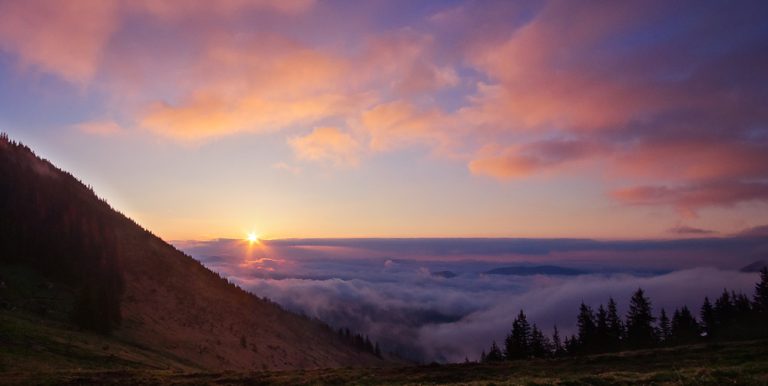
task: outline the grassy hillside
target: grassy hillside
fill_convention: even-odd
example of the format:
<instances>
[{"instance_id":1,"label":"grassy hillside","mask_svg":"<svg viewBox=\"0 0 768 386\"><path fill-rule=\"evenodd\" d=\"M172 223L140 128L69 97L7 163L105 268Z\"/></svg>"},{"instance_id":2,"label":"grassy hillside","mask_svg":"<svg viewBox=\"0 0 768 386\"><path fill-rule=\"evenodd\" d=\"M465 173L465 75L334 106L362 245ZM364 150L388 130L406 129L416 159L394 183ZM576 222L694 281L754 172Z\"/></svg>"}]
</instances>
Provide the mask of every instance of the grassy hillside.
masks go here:
<instances>
[{"instance_id":1,"label":"grassy hillside","mask_svg":"<svg viewBox=\"0 0 768 386\"><path fill-rule=\"evenodd\" d=\"M246 292L230 283L113 209L73 176L38 157L28 148L0 135L0 285L0 309L3 313L0 335L25 352L38 338L55 346L61 342L60 336L79 336L89 331L103 335L102 339L148 350L164 358L161 362L174 369L200 368L214 371L231 370L301 369L384 364L382 360L343 341L326 325L283 310L275 304ZM7 351L3 350L6 367L20 366ZM68 361L41 357L48 364L68 365ZM72 348L87 351L96 346L88 344ZM53 348L46 355L66 355ZM102 349L87 355L102 356ZM18 336L14 331L30 332Z\"/></svg>"},{"instance_id":2,"label":"grassy hillside","mask_svg":"<svg viewBox=\"0 0 768 386\"><path fill-rule=\"evenodd\" d=\"M52 371L0 373L0 379L9 384L138 384L210 384L231 385L248 384L271 385L329 385L352 384L377 385L429 385L433 384L490 385L721 385L729 384L768 385L768 341L749 341L712 345L699 345L571 358L482 364L468 364L375 368L350 368L241 373L231 372L195 372L139 367L123 358L111 359L110 369L93 369L85 365L79 370ZM80 359L84 364L91 360Z\"/></svg>"}]
</instances>

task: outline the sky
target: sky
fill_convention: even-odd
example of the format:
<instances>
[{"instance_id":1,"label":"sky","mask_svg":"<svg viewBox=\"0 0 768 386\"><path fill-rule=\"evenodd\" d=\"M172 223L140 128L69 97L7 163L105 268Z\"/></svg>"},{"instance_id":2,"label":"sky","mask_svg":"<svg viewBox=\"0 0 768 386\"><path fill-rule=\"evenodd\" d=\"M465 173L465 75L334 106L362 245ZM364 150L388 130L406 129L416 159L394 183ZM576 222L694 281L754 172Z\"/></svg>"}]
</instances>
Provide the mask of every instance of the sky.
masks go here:
<instances>
[{"instance_id":1,"label":"sky","mask_svg":"<svg viewBox=\"0 0 768 386\"><path fill-rule=\"evenodd\" d=\"M768 18L768 4L763 1L583 1L400 1L224 0L220 1L0 0L0 129L90 185L111 204L166 240L238 239L253 231L265 239L327 237L584 237L600 239L653 239L724 236L768 223Z\"/></svg>"}]
</instances>

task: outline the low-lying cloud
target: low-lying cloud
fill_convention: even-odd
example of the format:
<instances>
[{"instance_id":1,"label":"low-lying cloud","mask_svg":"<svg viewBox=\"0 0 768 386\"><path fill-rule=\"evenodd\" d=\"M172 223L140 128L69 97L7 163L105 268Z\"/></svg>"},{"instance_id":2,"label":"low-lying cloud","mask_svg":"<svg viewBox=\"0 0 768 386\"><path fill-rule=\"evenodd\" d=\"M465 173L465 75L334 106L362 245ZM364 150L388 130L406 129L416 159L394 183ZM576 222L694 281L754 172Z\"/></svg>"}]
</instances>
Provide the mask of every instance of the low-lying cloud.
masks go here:
<instances>
[{"instance_id":1,"label":"low-lying cloud","mask_svg":"<svg viewBox=\"0 0 768 386\"><path fill-rule=\"evenodd\" d=\"M596 307L614 296L623 314L631 293L639 287L645 288L657 313L662 306L669 311L684 304L697 310L705 296L716 297L726 288L751 294L758 275L737 270L765 252L768 242L761 238L738 237L667 241L603 242L587 240L461 239L275 240L252 245L237 240L216 240L208 242L177 242L178 246L247 290L275 301L290 310L323 320L336 328L346 327L368 335L385 349L414 360L451 362L473 359L494 340L501 341L511 327L512 320L521 308L545 331L550 332L556 323L563 334L574 333L577 307L581 301ZM578 269L583 275L534 274L541 265ZM526 276L489 274L491 269L526 265ZM667 257L643 261L643 256L655 255ZM700 261L695 257L703 250L710 251ZM541 268L540 272L554 272L549 268Z\"/></svg>"}]
</instances>

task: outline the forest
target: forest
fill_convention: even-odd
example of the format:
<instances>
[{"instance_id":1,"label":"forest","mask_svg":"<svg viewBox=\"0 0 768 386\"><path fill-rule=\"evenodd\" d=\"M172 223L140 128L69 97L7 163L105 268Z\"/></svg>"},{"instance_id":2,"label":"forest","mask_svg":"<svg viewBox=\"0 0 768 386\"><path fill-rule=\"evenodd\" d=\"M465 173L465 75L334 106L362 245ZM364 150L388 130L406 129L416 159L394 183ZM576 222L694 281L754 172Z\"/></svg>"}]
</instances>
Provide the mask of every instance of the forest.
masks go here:
<instances>
[{"instance_id":1,"label":"forest","mask_svg":"<svg viewBox=\"0 0 768 386\"><path fill-rule=\"evenodd\" d=\"M578 333L563 338L555 324L551 337L545 335L537 324L529 322L523 309L513 321L511 330L500 347L494 340L489 350L481 353L481 362L492 362L538 358L577 356L649 348L664 347L707 342L768 338L768 266L760 271L760 279L751 298L745 294L726 290L713 302L708 297L704 299L697 318L688 306L673 310L671 318L665 309L661 309L657 317L654 313L651 300L640 287L630 299L628 311L623 319L619 315L615 299L609 298L606 306L601 304L596 310L581 302L577 316Z\"/></svg>"}]
</instances>

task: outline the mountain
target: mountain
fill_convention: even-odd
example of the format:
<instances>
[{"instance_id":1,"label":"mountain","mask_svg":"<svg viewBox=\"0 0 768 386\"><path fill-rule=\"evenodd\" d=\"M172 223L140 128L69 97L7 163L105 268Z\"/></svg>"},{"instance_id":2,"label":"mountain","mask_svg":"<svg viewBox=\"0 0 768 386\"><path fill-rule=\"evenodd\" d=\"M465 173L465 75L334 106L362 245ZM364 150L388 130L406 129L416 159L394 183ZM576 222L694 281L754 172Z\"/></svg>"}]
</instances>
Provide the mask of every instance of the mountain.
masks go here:
<instances>
[{"instance_id":1,"label":"mountain","mask_svg":"<svg viewBox=\"0 0 768 386\"><path fill-rule=\"evenodd\" d=\"M62 336L83 334L89 338L70 338L68 342L87 340L103 342L102 347L122 347L120 353L87 353L102 357L132 360L142 365L207 370L247 370L317 368L385 364L383 360L346 342L324 324L283 310L278 305L242 290L111 208L108 203L96 196L91 188L37 156L26 146L13 142L3 133L0 137L0 316L7 325L22 326L21 331L57 331L46 338L59 344ZM0 340L24 350L29 337L16 339L0 334Z\"/></svg>"},{"instance_id":2,"label":"mountain","mask_svg":"<svg viewBox=\"0 0 768 386\"><path fill-rule=\"evenodd\" d=\"M760 272L764 267L768 267L768 261L764 260L758 260L741 268L740 271L749 273L750 272Z\"/></svg>"},{"instance_id":3,"label":"mountain","mask_svg":"<svg viewBox=\"0 0 768 386\"><path fill-rule=\"evenodd\" d=\"M516 275L520 276L541 275L552 275L573 276L586 274L586 272L574 269L556 266L548 266L523 266L503 267L497 268L484 272L485 274L496 275Z\"/></svg>"}]
</instances>

